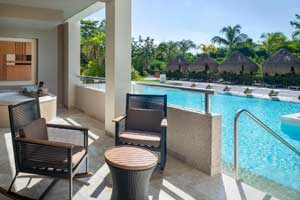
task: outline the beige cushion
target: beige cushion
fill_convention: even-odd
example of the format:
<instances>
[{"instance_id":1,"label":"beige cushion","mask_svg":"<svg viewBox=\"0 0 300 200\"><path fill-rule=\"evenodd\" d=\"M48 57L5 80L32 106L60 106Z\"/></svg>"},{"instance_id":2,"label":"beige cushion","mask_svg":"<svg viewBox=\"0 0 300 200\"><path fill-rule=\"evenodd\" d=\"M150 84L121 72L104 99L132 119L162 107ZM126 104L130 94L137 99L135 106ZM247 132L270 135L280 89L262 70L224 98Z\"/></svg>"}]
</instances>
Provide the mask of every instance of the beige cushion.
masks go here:
<instances>
[{"instance_id":1,"label":"beige cushion","mask_svg":"<svg viewBox=\"0 0 300 200\"><path fill-rule=\"evenodd\" d=\"M163 117L163 112L159 110L145 109L128 109L127 114L127 121L126 119L127 130L133 130L151 132L160 132L161 130L161 122L164 116Z\"/></svg>"},{"instance_id":2,"label":"beige cushion","mask_svg":"<svg viewBox=\"0 0 300 200\"><path fill-rule=\"evenodd\" d=\"M150 132L132 131L125 131L120 134L120 141L124 143L133 144L137 145L137 144L150 146L159 147L160 145L160 133L154 132Z\"/></svg>"},{"instance_id":3,"label":"beige cushion","mask_svg":"<svg viewBox=\"0 0 300 200\"><path fill-rule=\"evenodd\" d=\"M68 163L68 160L66 152L62 151L59 149L47 148L47 146L42 146L44 147L39 147L37 148L28 155L27 154L27 158L25 161L27 165L36 166L42 166L44 165L50 168L65 168ZM81 159L82 159L86 152L85 148L82 146L75 146L72 150L72 166L74 167L78 165Z\"/></svg>"},{"instance_id":4,"label":"beige cushion","mask_svg":"<svg viewBox=\"0 0 300 200\"><path fill-rule=\"evenodd\" d=\"M40 119L35 120L28 125L24 127L19 130L20 137L23 137L35 139L48 140L48 136L46 120L44 118L40 118Z\"/></svg>"}]
</instances>

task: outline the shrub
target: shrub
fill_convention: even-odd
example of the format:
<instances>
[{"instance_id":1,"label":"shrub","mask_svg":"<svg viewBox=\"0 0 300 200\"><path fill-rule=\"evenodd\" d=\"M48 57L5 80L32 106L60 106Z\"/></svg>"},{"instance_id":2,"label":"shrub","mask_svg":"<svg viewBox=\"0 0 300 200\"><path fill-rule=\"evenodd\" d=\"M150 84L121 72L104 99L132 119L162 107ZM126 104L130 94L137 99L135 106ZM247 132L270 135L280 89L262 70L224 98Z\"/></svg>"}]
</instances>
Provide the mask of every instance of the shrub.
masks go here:
<instances>
[{"instance_id":1,"label":"shrub","mask_svg":"<svg viewBox=\"0 0 300 200\"><path fill-rule=\"evenodd\" d=\"M161 72L161 73L165 73L166 69L166 65L167 65L165 62L157 60L154 60L150 65L150 69L153 71L157 71L157 70Z\"/></svg>"},{"instance_id":2,"label":"shrub","mask_svg":"<svg viewBox=\"0 0 300 200\"><path fill-rule=\"evenodd\" d=\"M137 81L141 80L141 77L138 71L133 68L131 70L131 80Z\"/></svg>"}]
</instances>

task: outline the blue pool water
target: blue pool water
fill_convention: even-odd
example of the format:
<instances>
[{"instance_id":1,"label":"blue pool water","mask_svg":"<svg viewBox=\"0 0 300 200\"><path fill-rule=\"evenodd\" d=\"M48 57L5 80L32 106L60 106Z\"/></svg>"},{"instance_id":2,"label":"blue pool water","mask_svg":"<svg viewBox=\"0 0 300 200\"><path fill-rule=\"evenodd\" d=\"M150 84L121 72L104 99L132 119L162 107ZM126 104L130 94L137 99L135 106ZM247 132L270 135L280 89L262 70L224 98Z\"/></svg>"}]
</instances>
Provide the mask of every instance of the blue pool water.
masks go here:
<instances>
[{"instance_id":1,"label":"blue pool water","mask_svg":"<svg viewBox=\"0 0 300 200\"><path fill-rule=\"evenodd\" d=\"M241 116L239 126L239 166L247 171L271 180L275 182L293 189L300 190L300 157L287 148L252 121L247 119L245 116ZM292 127L281 125L280 115L300 112L300 104L260 99L218 94L219 95L212 96L211 109L213 113L220 113L222 116L222 160L226 163L233 163L233 123L235 113L240 109L247 109L278 133L295 147L300 150L300 129L296 127ZM137 93L156 94L167 94L168 98L168 104L175 105L202 111L204 110L204 98L203 94L167 88L139 85L135 85L133 90Z\"/></svg>"}]
</instances>

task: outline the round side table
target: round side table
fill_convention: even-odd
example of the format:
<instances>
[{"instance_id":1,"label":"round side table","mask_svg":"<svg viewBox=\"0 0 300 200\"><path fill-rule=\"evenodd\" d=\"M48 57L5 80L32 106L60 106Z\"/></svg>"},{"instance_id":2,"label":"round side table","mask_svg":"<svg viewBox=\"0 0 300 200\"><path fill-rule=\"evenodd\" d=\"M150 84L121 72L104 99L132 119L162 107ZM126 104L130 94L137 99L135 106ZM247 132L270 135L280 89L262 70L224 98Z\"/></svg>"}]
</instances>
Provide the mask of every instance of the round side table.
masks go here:
<instances>
[{"instance_id":1,"label":"round side table","mask_svg":"<svg viewBox=\"0 0 300 200\"><path fill-rule=\"evenodd\" d=\"M150 179L153 172L157 164L158 159L156 155L150 151L146 149L138 147L126 146L118 146L107 150L104 155L105 156L105 160L109 167L112 175L113 183L112 193L111 200L144 200L148 199L148 191Z\"/></svg>"}]
</instances>

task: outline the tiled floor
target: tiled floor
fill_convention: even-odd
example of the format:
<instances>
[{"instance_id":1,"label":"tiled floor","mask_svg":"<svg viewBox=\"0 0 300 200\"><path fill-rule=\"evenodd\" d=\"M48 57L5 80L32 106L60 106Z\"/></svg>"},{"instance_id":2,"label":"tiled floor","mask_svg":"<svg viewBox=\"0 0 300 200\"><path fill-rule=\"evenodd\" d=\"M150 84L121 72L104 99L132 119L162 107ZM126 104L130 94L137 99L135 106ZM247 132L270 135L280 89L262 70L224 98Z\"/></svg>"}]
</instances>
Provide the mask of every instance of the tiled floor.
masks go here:
<instances>
[{"instance_id":1,"label":"tiled floor","mask_svg":"<svg viewBox=\"0 0 300 200\"><path fill-rule=\"evenodd\" d=\"M210 177L174 158L169 156L164 174L157 169L152 176L149 194L149 198L154 200L159 199L163 200L174 199L180 200L185 199L210 200L223 200L227 199L232 200L244 199L255 200L264 200L275 199L271 195L266 194L243 183L237 182L229 176L223 174L218 176ZM109 199L111 194L112 182L108 168L104 161L103 155L105 150L109 147L113 146L113 138L107 136L103 130L104 124L89 117L77 111L69 111L67 112L61 112L59 116L55 121L58 123L78 125L82 126L89 127L90 131L89 136L89 144L90 168L94 175L93 177L74 182L74 196L76 200L89 199ZM13 155L10 136L9 129L0 129L0 148L1 152L0 159L0 186L7 189L14 173L14 166ZM50 181L47 179L35 178L30 181L27 174L21 174L21 178L17 179L15 190L23 194L33 197L37 197L43 190ZM64 180L60 180L45 199L52 200L60 200L67 199L68 182ZM5 197L0 195L0 199L6 199Z\"/></svg>"}]
</instances>

